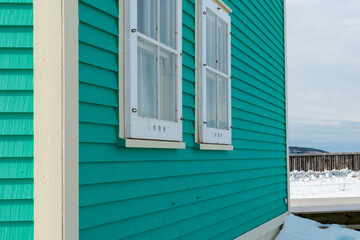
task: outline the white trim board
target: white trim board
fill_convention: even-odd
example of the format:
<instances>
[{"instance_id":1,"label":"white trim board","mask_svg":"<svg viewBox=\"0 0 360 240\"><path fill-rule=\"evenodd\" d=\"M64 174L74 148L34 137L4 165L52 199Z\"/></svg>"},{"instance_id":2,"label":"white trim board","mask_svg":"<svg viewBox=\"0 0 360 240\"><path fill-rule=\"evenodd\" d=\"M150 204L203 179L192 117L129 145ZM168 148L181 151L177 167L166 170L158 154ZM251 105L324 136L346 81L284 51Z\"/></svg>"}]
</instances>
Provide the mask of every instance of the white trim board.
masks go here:
<instances>
[{"instance_id":1,"label":"white trim board","mask_svg":"<svg viewBox=\"0 0 360 240\"><path fill-rule=\"evenodd\" d=\"M237 240L261 240L274 239L278 233L282 224L284 223L285 219L289 213L290 212L287 212L269 221L250 231L234 239Z\"/></svg>"},{"instance_id":2,"label":"white trim board","mask_svg":"<svg viewBox=\"0 0 360 240\"><path fill-rule=\"evenodd\" d=\"M288 212L291 206L290 191L290 177L289 170L290 172L289 159L289 146L288 127L289 127L288 120L289 120L288 115L288 87L287 66L287 33L286 4L286 0L283 1L284 13L284 53L285 77L285 93L286 123L286 150L287 170L287 198Z\"/></svg>"},{"instance_id":3,"label":"white trim board","mask_svg":"<svg viewBox=\"0 0 360 240\"><path fill-rule=\"evenodd\" d=\"M79 162L78 93L78 0L40 0L33 3L34 14L34 236L36 240L51 240L70 239L75 240L79 238L79 204L78 191L79 171L78 166Z\"/></svg>"}]
</instances>

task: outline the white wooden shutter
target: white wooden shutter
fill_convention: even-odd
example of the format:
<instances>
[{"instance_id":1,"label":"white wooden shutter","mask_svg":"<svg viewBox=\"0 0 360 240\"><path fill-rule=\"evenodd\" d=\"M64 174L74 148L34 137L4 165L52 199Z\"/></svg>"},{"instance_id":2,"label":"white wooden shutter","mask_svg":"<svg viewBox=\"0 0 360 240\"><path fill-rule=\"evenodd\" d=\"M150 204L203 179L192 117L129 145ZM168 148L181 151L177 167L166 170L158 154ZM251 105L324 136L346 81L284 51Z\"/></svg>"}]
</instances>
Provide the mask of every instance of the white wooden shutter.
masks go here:
<instances>
[{"instance_id":1,"label":"white wooden shutter","mask_svg":"<svg viewBox=\"0 0 360 240\"><path fill-rule=\"evenodd\" d=\"M158 34L156 39L151 38L146 35L139 32L137 28L137 0L125 0L125 49L124 48L125 56L125 88L125 138L151 139L158 140L182 141L182 58L181 54L182 48L182 0L176 0L176 47L172 48L160 42ZM175 94L175 117L174 121L160 120L158 112L156 117L152 118L139 116L138 95L138 47L138 40L140 39L157 47L157 61L159 62L160 54L160 49L176 56L175 71L176 71ZM157 64L157 92L159 87L159 63ZM157 109L160 101L159 93L157 95ZM159 11L160 0L157 0L157 11ZM157 22L159 22L159 13L157 16Z\"/></svg>"},{"instance_id":2,"label":"white wooden shutter","mask_svg":"<svg viewBox=\"0 0 360 240\"><path fill-rule=\"evenodd\" d=\"M227 144L231 144L231 20L229 15L219 7L211 0L202 0L198 15L200 15L199 22L199 66L199 115L199 142L204 143ZM207 63L207 54L212 54L207 52L207 40L209 40L209 36L207 36L207 14L214 13L216 17L216 31L217 33L219 25L218 23L220 19L226 23L227 49L226 54L227 64L227 68L225 72L219 70L219 62L218 35L216 34L216 67L211 64ZM227 110L227 116L221 116L227 118L226 127L219 128L219 115L216 113L216 127L210 127L210 125L215 125L207 119L207 104L210 104L207 98L207 72L214 73L216 74L216 89L217 93L213 96L216 100L217 105L216 109L219 110L219 101L217 96L227 93L227 103L225 107ZM219 79L226 79L226 92L219 92Z\"/></svg>"}]
</instances>

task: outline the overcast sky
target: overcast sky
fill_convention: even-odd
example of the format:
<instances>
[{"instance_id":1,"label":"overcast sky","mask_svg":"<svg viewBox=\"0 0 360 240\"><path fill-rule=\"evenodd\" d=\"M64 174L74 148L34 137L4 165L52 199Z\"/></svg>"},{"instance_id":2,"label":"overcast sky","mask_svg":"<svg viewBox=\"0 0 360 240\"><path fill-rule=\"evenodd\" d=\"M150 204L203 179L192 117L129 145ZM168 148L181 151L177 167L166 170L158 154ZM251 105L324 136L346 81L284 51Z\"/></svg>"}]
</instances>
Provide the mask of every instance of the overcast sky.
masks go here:
<instances>
[{"instance_id":1,"label":"overcast sky","mask_svg":"<svg viewBox=\"0 0 360 240\"><path fill-rule=\"evenodd\" d=\"M352 151L360 151L360 0L287 0L288 62L289 117L289 140L290 146L314 147L333 152Z\"/></svg>"}]
</instances>

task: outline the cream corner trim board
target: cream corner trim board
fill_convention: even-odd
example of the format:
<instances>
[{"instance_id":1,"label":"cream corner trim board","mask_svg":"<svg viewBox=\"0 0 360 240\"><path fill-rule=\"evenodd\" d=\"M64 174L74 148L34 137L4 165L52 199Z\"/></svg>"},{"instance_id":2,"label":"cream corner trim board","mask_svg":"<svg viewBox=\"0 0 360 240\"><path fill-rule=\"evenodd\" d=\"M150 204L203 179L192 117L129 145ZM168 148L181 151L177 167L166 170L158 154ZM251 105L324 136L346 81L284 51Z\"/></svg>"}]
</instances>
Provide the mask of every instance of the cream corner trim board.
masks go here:
<instances>
[{"instance_id":1,"label":"cream corner trim board","mask_svg":"<svg viewBox=\"0 0 360 240\"><path fill-rule=\"evenodd\" d=\"M78 164L79 160L78 135L78 24L78 0L38 0L33 3L34 17L34 236L36 240L50 239L57 240L68 239L77 240L79 234L78 213L79 209L78 202Z\"/></svg>"}]
</instances>

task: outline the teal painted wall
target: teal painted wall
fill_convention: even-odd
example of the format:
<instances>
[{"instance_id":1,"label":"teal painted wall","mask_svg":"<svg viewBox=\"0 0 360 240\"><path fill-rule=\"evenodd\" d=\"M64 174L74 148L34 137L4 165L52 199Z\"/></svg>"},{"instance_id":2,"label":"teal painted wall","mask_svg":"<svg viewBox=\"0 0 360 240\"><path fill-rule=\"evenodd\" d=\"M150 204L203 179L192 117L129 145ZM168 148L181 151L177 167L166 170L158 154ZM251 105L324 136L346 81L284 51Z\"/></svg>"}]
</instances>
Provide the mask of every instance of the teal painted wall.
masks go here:
<instances>
[{"instance_id":1,"label":"teal painted wall","mask_svg":"<svg viewBox=\"0 0 360 240\"><path fill-rule=\"evenodd\" d=\"M7 240L21 239L22 240L33 239L33 53L32 49L33 45L33 23L32 0L0 0L0 127L0 239Z\"/></svg>"},{"instance_id":2,"label":"teal painted wall","mask_svg":"<svg viewBox=\"0 0 360 240\"><path fill-rule=\"evenodd\" d=\"M119 14L116 0L101 1L91 0L79 0L80 24L79 28L80 124L80 239L215 239L232 239L288 211L282 199L287 197L286 172L286 140L284 62L283 5L281 0L264 1L260 0L224 0L232 9L232 114L234 151L199 151L194 148L195 112L195 0L183 0L183 125L183 138L187 146L185 150L126 149L118 147L118 18Z\"/></svg>"}]
</instances>

